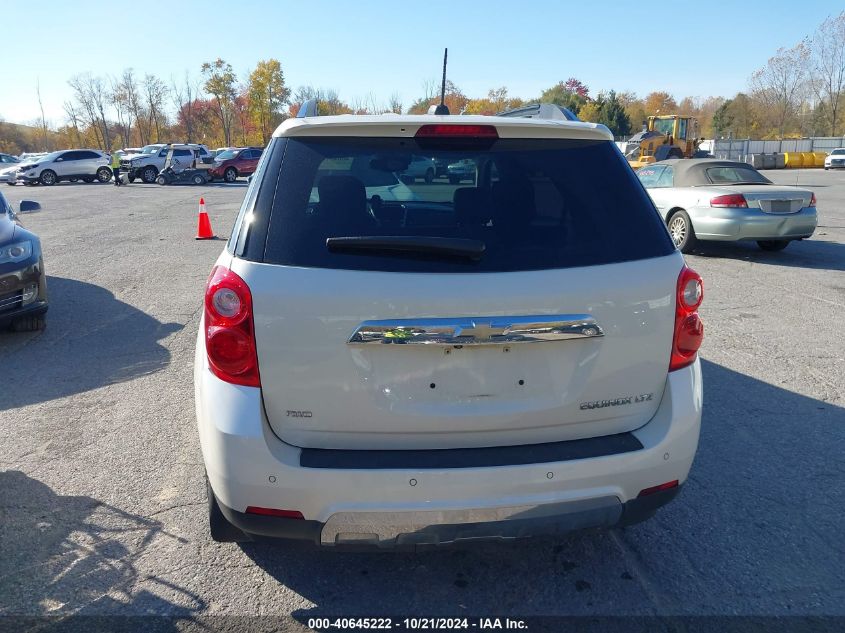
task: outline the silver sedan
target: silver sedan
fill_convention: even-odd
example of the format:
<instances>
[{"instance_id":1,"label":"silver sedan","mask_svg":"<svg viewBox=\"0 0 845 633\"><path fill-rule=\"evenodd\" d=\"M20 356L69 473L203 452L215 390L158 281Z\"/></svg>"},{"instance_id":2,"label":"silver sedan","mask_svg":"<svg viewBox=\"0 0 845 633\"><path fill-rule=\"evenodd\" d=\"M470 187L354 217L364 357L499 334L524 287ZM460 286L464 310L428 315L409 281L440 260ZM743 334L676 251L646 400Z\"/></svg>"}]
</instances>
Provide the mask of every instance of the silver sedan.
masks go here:
<instances>
[{"instance_id":1,"label":"silver sedan","mask_svg":"<svg viewBox=\"0 0 845 633\"><path fill-rule=\"evenodd\" d=\"M690 252L699 240L735 241L742 240L754 240L763 250L776 251L785 248L790 241L810 237L817 226L816 199L812 191L796 187L775 185L751 166L741 162L707 159L672 159L641 167L637 174L665 221L676 245L683 252Z\"/></svg>"}]
</instances>

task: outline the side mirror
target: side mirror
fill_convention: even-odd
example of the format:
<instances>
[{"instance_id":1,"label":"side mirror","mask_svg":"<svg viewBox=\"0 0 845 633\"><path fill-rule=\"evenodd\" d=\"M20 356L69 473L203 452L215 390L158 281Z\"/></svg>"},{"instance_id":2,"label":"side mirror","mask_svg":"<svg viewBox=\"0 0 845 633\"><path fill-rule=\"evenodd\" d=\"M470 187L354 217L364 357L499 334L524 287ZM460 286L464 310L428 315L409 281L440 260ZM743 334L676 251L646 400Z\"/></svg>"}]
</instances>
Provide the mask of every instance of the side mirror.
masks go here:
<instances>
[{"instance_id":1,"label":"side mirror","mask_svg":"<svg viewBox=\"0 0 845 633\"><path fill-rule=\"evenodd\" d=\"M56 162L62 162L64 159L61 157L60 157L56 159Z\"/></svg>"},{"instance_id":2,"label":"side mirror","mask_svg":"<svg viewBox=\"0 0 845 633\"><path fill-rule=\"evenodd\" d=\"M30 200L22 200L19 204L19 213L35 212L42 209L41 205L38 202Z\"/></svg>"}]
</instances>

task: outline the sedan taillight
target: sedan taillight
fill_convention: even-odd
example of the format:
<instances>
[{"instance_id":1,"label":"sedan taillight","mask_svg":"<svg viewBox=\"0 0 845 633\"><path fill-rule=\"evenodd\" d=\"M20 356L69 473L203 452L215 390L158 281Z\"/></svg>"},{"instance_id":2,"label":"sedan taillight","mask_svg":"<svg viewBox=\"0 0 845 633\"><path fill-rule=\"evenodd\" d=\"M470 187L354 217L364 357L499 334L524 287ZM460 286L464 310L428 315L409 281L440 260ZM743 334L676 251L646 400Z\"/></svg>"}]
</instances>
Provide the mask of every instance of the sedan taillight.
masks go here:
<instances>
[{"instance_id":1,"label":"sedan taillight","mask_svg":"<svg viewBox=\"0 0 845 633\"><path fill-rule=\"evenodd\" d=\"M747 202L742 194L729 194L715 197L710 199L710 207L721 207L748 208Z\"/></svg>"},{"instance_id":2,"label":"sedan taillight","mask_svg":"<svg viewBox=\"0 0 845 633\"><path fill-rule=\"evenodd\" d=\"M242 278L224 266L216 266L210 275L205 295L204 325L207 357L211 371L220 379L233 384L255 387L260 387L253 319L251 292Z\"/></svg>"},{"instance_id":3,"label":"sedan taillight","mask_svg":"<svg viewBox=\"0 0 845 633\"><path fill-rule=\"evenodd\" d=\"M677 283L676 310L675 324L669 370L671 372L688 366L695 361L704 337L704 327L697 310L703 299L703 282L701 277L693 270L685 266L679 275Z\"/></svg>"},{"instance_id":4,"label":"sedan taillight","mask_svg":"<svg viewBox=\"0 0 845 633\"><path fill-rule=\"evenodd\" d=\"M817 201L815 193L811 193L811 197L810 202L808 206L811 207L816 207L817 203Z\"/></svg>"}]
</instances>

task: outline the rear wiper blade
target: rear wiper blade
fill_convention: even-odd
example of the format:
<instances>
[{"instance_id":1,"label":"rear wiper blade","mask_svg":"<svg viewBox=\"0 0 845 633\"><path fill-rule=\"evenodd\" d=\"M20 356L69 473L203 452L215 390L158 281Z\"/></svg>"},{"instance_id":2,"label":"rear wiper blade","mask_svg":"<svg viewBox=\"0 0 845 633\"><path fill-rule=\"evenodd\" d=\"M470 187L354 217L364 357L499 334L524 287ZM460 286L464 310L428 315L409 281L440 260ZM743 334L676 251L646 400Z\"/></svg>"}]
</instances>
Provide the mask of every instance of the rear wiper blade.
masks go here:
<instances>
[{"instance_id":1,"label":"rear wiper blade","mask_svg":"<svg viewBox=\"0 0 845 633\"><path fill-rule=\"evenodd\" d=\"M351 236L349 237L331 237L326 239L326 246L331 251L389 251L430 254L466 258L476 261L481 260L486 248L485 243L479 240L472 239L422 236Z\"/></svg>"}]
</instances>

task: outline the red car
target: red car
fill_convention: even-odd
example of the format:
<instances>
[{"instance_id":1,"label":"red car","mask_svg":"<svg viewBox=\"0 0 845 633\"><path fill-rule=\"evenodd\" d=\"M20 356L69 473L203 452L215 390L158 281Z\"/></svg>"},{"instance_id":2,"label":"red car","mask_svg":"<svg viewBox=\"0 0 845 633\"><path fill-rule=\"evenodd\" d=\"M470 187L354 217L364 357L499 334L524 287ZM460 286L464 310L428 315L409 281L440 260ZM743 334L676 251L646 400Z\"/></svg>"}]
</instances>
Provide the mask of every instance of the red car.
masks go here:
<instances>
[{"instance_id":1,"label":"red car","mask_svg":"<svg viewBox=\"0 0 845 633\"><path fill-rule=\"evenodd\" d=\"M212 167L209 171L209 175L212 180L221 179L227 182L233 182L240 176L248 176L254 173L263 150L256 147L249 147L245 148L237 148L224 151L216 156Z\"/></svg>"}]
</instances>

